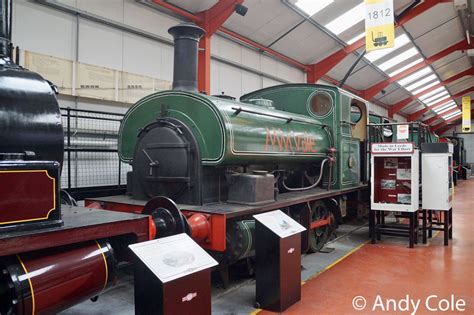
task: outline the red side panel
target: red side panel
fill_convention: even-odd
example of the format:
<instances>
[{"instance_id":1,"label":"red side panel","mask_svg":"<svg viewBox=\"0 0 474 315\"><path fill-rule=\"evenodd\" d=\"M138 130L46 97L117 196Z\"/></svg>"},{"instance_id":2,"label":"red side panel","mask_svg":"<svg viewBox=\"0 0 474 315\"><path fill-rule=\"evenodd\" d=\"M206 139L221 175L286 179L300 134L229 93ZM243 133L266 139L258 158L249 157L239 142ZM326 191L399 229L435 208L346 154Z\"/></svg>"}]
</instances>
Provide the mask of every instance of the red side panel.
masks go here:
<instances>
[{"instance_id":1,"label":"red side panel","mask_svg":"<svg viewBox=\"0 0 474 315\"><path fill-rule=\"evenodd\" d=\"M33 221L46 220L51 212L56 209L56 182L55 178L51 177L46 170L0 170L0 226L8 224Z\"/></svg>"}]
</instances>

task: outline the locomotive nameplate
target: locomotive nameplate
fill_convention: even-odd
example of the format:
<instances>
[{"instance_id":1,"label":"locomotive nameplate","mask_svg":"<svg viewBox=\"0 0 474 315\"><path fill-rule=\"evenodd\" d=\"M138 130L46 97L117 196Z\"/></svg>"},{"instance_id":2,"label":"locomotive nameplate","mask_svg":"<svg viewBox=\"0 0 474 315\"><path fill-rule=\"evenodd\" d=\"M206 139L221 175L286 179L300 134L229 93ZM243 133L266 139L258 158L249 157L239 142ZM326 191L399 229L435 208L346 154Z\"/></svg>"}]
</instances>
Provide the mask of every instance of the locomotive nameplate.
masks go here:
<instances>
[{"instance_id":1,"label":"locomotive nameplate","mask_svg":"<svg viewBox=\"0 0 474 315\"><path fill-rule=\"evenodd\" d=\"M0 196L3 196L0 200L0 226L8 224L35 221L44 220L48 219L50 213L56 209L56 179L50 176L47 170L0 170Z\"/></svg>"}]
</instances>

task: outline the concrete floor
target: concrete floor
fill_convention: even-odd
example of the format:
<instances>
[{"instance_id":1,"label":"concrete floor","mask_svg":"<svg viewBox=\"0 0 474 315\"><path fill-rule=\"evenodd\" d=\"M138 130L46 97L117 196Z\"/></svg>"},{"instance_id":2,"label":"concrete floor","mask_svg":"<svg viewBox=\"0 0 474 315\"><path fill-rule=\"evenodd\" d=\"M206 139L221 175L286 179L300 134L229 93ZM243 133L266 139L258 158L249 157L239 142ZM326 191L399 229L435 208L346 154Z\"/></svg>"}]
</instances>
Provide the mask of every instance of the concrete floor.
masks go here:
<instances>
[{"instance_id":1,"label":"concrete floor","mask_svg":"<svg viewBox=\"0 0 474 315\"><path fill-rule=\"evenodd\" d=\"M404 241L404 246L394 239L383 237L381 242L375 245L367 244L333 267L304 284L302 288L302 300L288 309L284 314L381 314L385 312L392 314L396 313L415 314L452 314L457 313L474 314L474 177L467 181L459 181L455 189L455 202L453 213L453 240L448 247L443 246L442 231L428 245L419 245L410 250ZM455 302L451 302L452 296L454 301L461 299L466 303L458 302L459 311L451 309L442 312L448 305L456 307ZM420 302L416 312L414 306L407 306L404 300L408 301ZM353 301L361 309L364 303L363 297L367 303L361 312L353 308ZM396 300L396 307L392 304L388 299ZM260 312L260 314L272 314L269 312ZM386 312L389 305L391 312ZM409 311L404 311L408 307Z\"/></svg>"},{"instance_id":2,"label":"concrete floor","mask_svg":"<svg viewBox=\"0 0 474 315\"><path fill-rule=\"evenodd\" d=\"M395 314L404 311L405 304L401 299L411 298L420 301L416 314L434 314L426 309L425 300L431 295L438 295L429 300L428 306L434 308L441 299L450 299L452 293L455 299L463 299L466 304L465 314L474 314L474 267L472 263L474 256L474 212L474 179L467 181L460 181L455 192L455 201L453 239L448 248L443 246L442 234L437 233L427 245L418 244L414 249L407 248L408 240L404 238L383 237L381 242L374 245L368 244L368 229L366 225L342 225L338 230L338 237L327 246L335 249L329 253L319 253L302 256L302 300L287 310L284 314L364 314L368 313L381 314L388 309L382 309L379 302L385 303L389 298L402 303L396 305ZM87 301L65 311L60 314L112 314L117 315L134 314L133 297L133 278L129 269L125 269L120 275L117 285L102 295L97 302ZM254 308L255 290L255 281L247 276L232 280L231 287L225 290L217 282L213 284L212 304L213 314L272 314ZM363 296L367 301L363 312L355 310L352 303L355 296ZM363 305L360 299L355 302L357 307ZM395 311L391 303L389 311ZM442 302L441 307L445 307L446 302ZM376 305L374 312L370 310Z\"/></svg>"},{"instance_id":3,"label":"concrete floor","mask_svg":"<svg viewBox=\"0 0 474 315\"><path fill-rule=\"evenodd\" d=\"M330 241L326 246L335 249L330 253L318 253L302 256L302 281L306 281L323 271L329 266L366 242L368 233L368 229L367 224L360 222L342 225L338 228L336 238ZM86 301L60 313L64 315L68 314L73 315L89 315L93 314L102 315L125 315L134 314L134 305L133 272L131 268L126 268L120 271L117 284L99 297L97 302ZM231 285L227 290L223 289L219 281L213 280L212 303L213 314L248 314L257 310L254 308L255 298L255 283L254 279L247 276L237 275L243 273L241 269L234 268L231 278Z\"/></svg>"}]
</instances>

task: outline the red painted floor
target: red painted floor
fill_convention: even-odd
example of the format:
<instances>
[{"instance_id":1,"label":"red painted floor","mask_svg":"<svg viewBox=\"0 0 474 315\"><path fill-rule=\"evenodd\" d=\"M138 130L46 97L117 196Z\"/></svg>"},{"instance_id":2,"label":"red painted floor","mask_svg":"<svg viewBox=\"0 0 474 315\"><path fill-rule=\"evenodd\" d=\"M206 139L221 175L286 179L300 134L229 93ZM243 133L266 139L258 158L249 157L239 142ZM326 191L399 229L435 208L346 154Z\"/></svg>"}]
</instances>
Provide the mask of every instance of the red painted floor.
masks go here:
<instances>
[{"instance_id":1,"label":"red painted floor","mask_svg":"<svg viewBox=\"0 0 474 315\"><path fill-rule=\"evenodd\" d=\"M392 242L387 236L382 237L382 241L374 245L367 244L328 270L307 282L302 288L302 300L288 309L284 314L455 314L474 314L474 178L467 181L459 181L455 189L455 205L453 209L453 239L448 248L443 245L443 234L439 233L428 245L419 245L413 249L399 243ZM366 299L365 309L358 311L353 306L353 300L357 295ZM413 298L413 303L420 301L416 311L414 306L407 307L406 302ZM354 302L359 306L364 306L362 298ZM464 309L463 313L456 311L456 300L459 310ZM396 305L391 301L386 302L389 298L395 300ZM258 314L272 314L266 311ZM448 307L447 311L441 311Z\"/></svg>"}]
</instances>

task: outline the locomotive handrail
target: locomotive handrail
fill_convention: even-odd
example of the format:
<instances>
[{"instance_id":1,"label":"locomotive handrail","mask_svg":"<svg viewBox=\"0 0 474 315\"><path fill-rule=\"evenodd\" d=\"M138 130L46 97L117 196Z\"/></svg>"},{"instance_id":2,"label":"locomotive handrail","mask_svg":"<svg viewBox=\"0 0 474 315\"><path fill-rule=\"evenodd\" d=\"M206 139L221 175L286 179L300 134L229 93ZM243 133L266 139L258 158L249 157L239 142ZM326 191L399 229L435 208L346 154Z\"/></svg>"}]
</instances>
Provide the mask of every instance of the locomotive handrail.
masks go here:
<instances>
[{"instance_id":1,"label":"locomotive handrail","mask_svg":"<svg viewBox=\"0 0 474 315\"><path fill-rule=\"evenodd\" d=\"M275 115L265 113L244 109L241 107L231 107L231 109L235 110L235 114L237 115L241 112L244 112L253 114L266 116L285 120L289 123L293 121L303 123L309 124L313 124L324 127L328 127L327 125L318 123L310 122L303 120L293 118L289 117L286 117Z\"/></svg>"},{"instance_id":2,"label":"locomotive handrail","mask_svg":"<svg viewBox=\"0 0 474 315\"><path fill-rule=\"evenodd\" d=\"M368 126L381 126L398 125L417 125L425 127L427 127L429 126L421 122L396 122L394 123L369 123Z\"/></svg>"},{"instance_id":3,"label":"locomotive handrail","mask_svg":"<svg viewBox=\"0 0 474 315\"><path fill-rule=\"evenodd\" d=\"M341 119L341 123L343 123L352 125L356 125L358 124L353 122L342 120Z\"/></svg>"}]
</instances>

